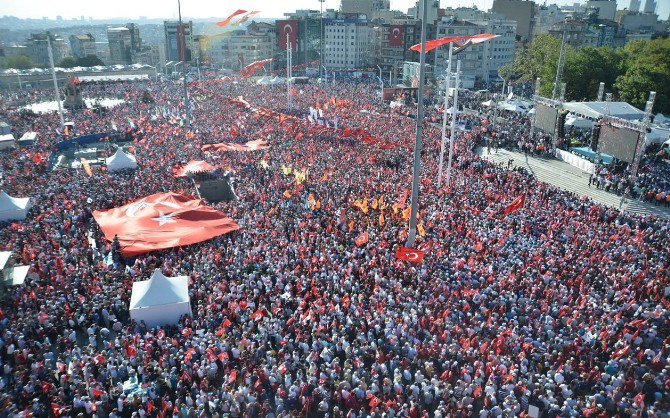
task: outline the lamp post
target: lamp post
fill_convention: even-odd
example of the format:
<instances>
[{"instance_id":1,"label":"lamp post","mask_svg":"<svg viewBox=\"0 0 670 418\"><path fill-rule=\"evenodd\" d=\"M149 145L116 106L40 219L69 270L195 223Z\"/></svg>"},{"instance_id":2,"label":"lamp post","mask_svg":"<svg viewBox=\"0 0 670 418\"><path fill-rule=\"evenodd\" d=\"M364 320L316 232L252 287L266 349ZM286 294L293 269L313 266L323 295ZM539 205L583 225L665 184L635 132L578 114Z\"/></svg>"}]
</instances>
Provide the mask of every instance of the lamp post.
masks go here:
<instances>
[{"instance_id":1,"label":"lamp post","mask_svg":"<svg viewBox=\"0 0 670 418\"><path fill-rule=\"evenodd\" d=\"M422 140L422 125L424 112L423 95L425 72L426 44L426 27L428 0L422 0L423 8L423 14L421 22L421 44L419 68L419 79L417 99L417 114L415 130L415 139L411 201L411 205L408 237L406 243L406 247L413 247L415 243L417 227L418 204L419 182L421 160Z\"/></svg>"},{"instance_id":2,"label":"lamp post","mask_svg":"<svg viewBox=\"0 0 670 418\"><path fill-rule=\"evenodd\" d=\"M323 57L324 50L323 41L323 4L325 0L318 0L320 3L320 40L319 47L320 51L319 60L319 65L324 68L324 72L325 71L325 67L323 67Z\"/></svg>"},{"instance_id":3,"label":"lamp post","mask_svg":"<svg viewBox=\"0 0 670 418\"><path fill-rule=\"evenodd\" d=\"M449 145L449 154L447 170L447 186L449 186L451 177L452 162L454 150L455 134L458 100L459 84L460 80L461 62L460 60L457 61L456 76L454 90L454 94L452 114L451 129L451 133Z\"/></svg>"},{"instance_id":4,"label":"lamp post","mask_svg":"<svg viewBox=\"0 0 670 418\"><path fill-rule=\"evenodd\" d=\"M50 63L51 70L55 93L56 98L58 107L60 123L61 125L61 129L64 129L64 121L62 105L59 90L57 79L55 72L54 61L51 43L50 40L51 34L47 31L46 38L47 36L48 55Z\"/></svg>"},{"instance_id":5,"label":"lamp post","mask_svg":"<svg viewBox=\"0 0 670 418\"><path fill-rule=\"evenodd\" d=\"M438 187L441 187L442 181L442 177L444 161L444 156L446 137L446 132L448 116L447 111L449 107L449 96L451 72L451 67L453 51L453 43L450 43L449 50L445 83L445 93L443 117L442 134L440 150L440 154L438 172Z\"/></svg>"},{"instance_id":6,"label":"lamp post","mask_svg":"<svg viewBox=\"0 0 670 418\"><path fill-rule=\"evenodd\" d=\"M180 0L177 0L178 4L178 10L179 24L178 37L181 31L181 39L177 41L180 42L182 46L181 49L183 57L178 57L183 59L183 68L184 72L183 81L184 102L185 114L185 122L184 126L187 133L190 128L189 112L190 108L188 95L187 82L187 69L186 65L187 61L186 46L186 38L185 29L183 26L181 12ZM176 65L175 68L176 71Z\"/></svg>"},{"instance_id":7,"label":"lamp post","mask_svg":"<svg viewBox=\"0 0 670 418\"><path fill-rule=\"evenodd\" d=\"M380 83L381 87L380 95L381 93L381 100L383 104L384 99L383 101L384 86L382 76L382 70L380 66L378 64L377 66L379 70L379 78L378 76Z\"/></svg>"}]
</instances>

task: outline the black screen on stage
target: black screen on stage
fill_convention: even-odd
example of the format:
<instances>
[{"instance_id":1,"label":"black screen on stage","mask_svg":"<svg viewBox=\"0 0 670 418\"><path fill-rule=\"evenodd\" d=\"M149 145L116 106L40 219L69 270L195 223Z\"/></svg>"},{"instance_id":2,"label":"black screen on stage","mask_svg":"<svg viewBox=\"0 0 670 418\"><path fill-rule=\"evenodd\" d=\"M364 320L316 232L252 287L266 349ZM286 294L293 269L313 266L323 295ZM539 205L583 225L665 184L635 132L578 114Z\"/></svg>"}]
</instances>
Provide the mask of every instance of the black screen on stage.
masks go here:
<instances>
[{"instance_id":1,"label":"black screen on stage","mask_svg":"<svg viewBox=\"0 0 670 418\"><path fill-rule=\"evenodd\" d=\"M553 135L555 131L556 127L558 113L558 109L553 108L539 103L535 103L535 108L536 112L535 117L535 127L545 132Z\"/></svg>"},{"instance_id":2,"label":"black screen on stage","mask_svg":"<svg viewBox=\"0 0 670 418\"><path fill-rule=\"evenodd\" d=\"M598 151L602 153L610 155L618 159L629 163L633 162L640 133L631 129L614 127L610 125L604 124L601 126L598 144Z\"/></svg>"}]
</instances>

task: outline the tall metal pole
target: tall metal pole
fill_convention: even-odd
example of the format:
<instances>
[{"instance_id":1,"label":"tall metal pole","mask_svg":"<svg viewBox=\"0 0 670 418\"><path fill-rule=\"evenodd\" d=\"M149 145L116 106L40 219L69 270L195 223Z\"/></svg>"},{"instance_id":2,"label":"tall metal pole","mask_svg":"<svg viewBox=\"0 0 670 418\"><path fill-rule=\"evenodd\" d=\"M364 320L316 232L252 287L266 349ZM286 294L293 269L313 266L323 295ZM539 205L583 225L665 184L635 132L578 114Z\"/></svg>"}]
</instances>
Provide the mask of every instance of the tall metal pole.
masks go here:
<instances>
[{"instance_id":1,"label":"tall metal pole","mask_svg":"<svg viewBox=\"0 0 670 418\"><path fill-rule=\"evenodd\" d=\"M381 93L381 101L383 104L384 98L384 88L382 76L382 70L380 66L378 64L377 66L379 70L379 79L381 87L380 95Z\"/></svg>"},{"instance_id":2,"label":"tall metal pole","mask_svg":"<svg viewBox=\"0 0 670 418\"><path fill-rule=\"evenodd\" d=\"M319 60L319 72L321 72L321 67L323 67L323 56L324 52L323 37L324 33L323 32L323 4L325 0L319 0L320 4L320 42L319 47L320 51ZM323 79L323 76L319 77ZM325 72L325 68L324 66L324 70Z\"/></svg>"},{"instance_id":3,"label":"tall metal pole","mask_svg":"<svg viewBox=\"0 0 670 418\"><path fill-rule=\"evenodd\" d=\"M600 82L597 96L596 101L600 102L603 98L605 84L604 82Z\"/></svg>"},{"instance_id":4,"label":"tall metal pole","mask_svg":"<svg viewBox=\"0 0 670 418\"><path fill-rule=\"evenodd\" d=\"M534 97L533 95L534 103L534 109L535 111L531 119L530 136L530 138L531 142L534 137L535 124L536 118L537 108L536 104L538 103L534 100L536 100L540 93L541 79L540 77L537 77L534 90Z\"/></svg>"},{"instance_id":5,"label":"tall metal pole","mask_svg":"<svg viewBox=\"0 0 670 418\"><path fill-rule=\"evenodd\" d=\"M651 118L656 96L656 92L650 91L649 99L646 103L644 118L642 124L642 132L640 133L633 162L631 166L631 174L635 182L637 178L640 164L646 148L646 140L645 136L651 122Z\"/></svg>"},{"instance_id":6,"label":"tall metal pole","mask_svg":"<svg viewBox=\"0 0 670 418\"><path fill-rule=\"evenodd\" d=\"M290 71L290 40L289 35L290 34L286 33L286 48L287 54L286 58L287 64L286 72L287 82L287 109L290 110L290 76L291 78Z\"/></svg>"},{"instance_id":7,"label":"tall metal pole","mask_svg":"<svg viewBox=\"0 0 670 418\"><path fill-rule=\"evenodd\" d=\"M64 126L65 122L64 121L62 105L59 90L58 84L55 72L54 62L52 48L50 40L51 35L47 32L48 53L53 81L56 99L57 102L61 127L64 131Z\"/></svg>"},{"instance_id":8,"label":"tall metal pole","mask_svg":"<svg viewBox=\"0 0 670 418\"><path fill-rule=\"evenodd\" d=\"M444 161L444 156L446 137L446 131L448 116L447 111L449 107L449 96L451 73L451 66L453 51L453 43L450 43L448 56L446 76L445 85L445 93L443 117L442 132L438 172L438 187L441 187Z\"/></svg>"},{"instance_id":9,"label":"tall metal pole","mask_svg":"<svg viewBox=\"0 0 670 418\"><path fill-rule=\"evenodd\" d=\"M413 174L410 217L408 237L406 243L406 247L414 247L416 237L418 206L419 182L421 160L422 138L422 127L424 111L423 96L425 69L426 47L426 28L428 0L422 0L423 8L423 13L421 25L421 44L418 93L417 96L417 114L415 132L415 140L413 170Z\"/></svg>"},{"instance_id":10,"label":"tall metal pole","mask_svg":"<svg viewBox=\"0 0 670 418\"><path fill-rule=\"evenodd\" d=\"M563 69L566 40L567 27L564 22L564 28L560 53L557 68L555 81L552 95L552 99L555 101L558 95L560 86L559 84Z\"/></svg>"},{"instance_id":11,"label":"tall metal pole","mask_svg":"<svg viewBox=\"0 0 670 418\"><path fill-rule=\"evenodd\" d=\"M187 51L185 29L182 22L181 9L180 4L180 0L176 0L178 1L178 7L179 27L181 34L181 40L180 40L182 47L180 48L182 52L183 57L179 57L183 62L183 69L184 73L183 78L184 103L185 113L185 131L188 132L190 128L189 110L190 108L188 95L187 82L187 58L186 49ZM178 33L179 36L179 30Z\"/></svg>"},{"instance_id":12,"label":"tall metal pole","mask_svg":"<svg viewBox=\"0 0 670 418\"><path fill-rule=\"evenodd\" d=\"M454 94L452 115L451 128L451 133L449 147L449 155L447 169L447 186L451 185L450 184L452 163L454 148L457 112L460 75L461 61L457 60L456 77L454 90Z\"/></svg>"}]
</instances>

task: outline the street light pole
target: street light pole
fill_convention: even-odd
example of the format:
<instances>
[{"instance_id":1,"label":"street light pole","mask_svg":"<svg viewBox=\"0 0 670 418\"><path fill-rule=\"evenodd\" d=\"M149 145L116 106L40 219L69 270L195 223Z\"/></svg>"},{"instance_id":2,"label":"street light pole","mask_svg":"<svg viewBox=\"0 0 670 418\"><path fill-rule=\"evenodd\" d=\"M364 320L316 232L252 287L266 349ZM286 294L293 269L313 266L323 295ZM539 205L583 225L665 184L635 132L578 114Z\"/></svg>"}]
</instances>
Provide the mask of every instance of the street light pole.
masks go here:
<instances>
[{"instance_id":1,"label":"street light pole","mask_svg":"<svg viewBox=\"0 0 670 418\"><path fill-rule=\"evenodd\" d=\"M50 35L48 31L46 35L48 46L48 54L52 75L55 93L56 98L57 102L61 127L64 131L64 121L62 105L59 90L57 79L55 72L54 62L52 48L50 40Z\"/></svg>"},{"instance_id":2,"label":"street light pole","mask_svg":"<svg viewBox=\"0 0 670 418\"><path fill-rule=\"evenodd\" d=\"M320 67L323 67L323 56L324 52L323 39L323 4L325 0L319 0L320 4L320 39L319 50L320 48L319 63ZM325 72L325 68L324 66L324 70Z\"/></svg>"},{"instance_id":3,"label":"street light pole","mask_svg":"<svg viewBox=\"0 0 670 418\"><path fill-rule=\"evenodd\" d=\"M185 29L182 22L181 9L180 4L180 0L177 0L178 6L179 28L181 32L181 40L179 40L182 46L181 49L183 57L178 57L183 59L183 69L184 73L183 78L184 103L185 113L185 131L188 132L190 128L189 111L189 104L187 82L187 69L186 64L187 60L186 47L186 38ZM179 30L178 33L179 36Z\"/></svg>"},{"instance_id":4,"label":"street light pole","mask_svg":"<svg viewBox=\"0 0 670 418\"><path fill-rule=\"evenodd\" d=\"M454 149L456 122L457 115L458 97L460 77L461 62L459 59L457 62L455 86L454 91L453 108L452 112L451 131L448 163L447 170L447 186L450 186L452 163Z\"/></svg>"},{"instance_id":5,"label":"street light pole","mask_svg":"<svg viewBox=\"0 0 670 418\"><path fill-rule=\"evenodd\" d=\"M421 46L419 68L419 81L417 99L417 114L415 132L415 139L413 171L410 218L409 225L409 231L406 246L411 248L415 245L417 226L418 205L419 181L421 161L422 139L422 127L424 111L423 96L423 92L425 80L426 38L426 28L428 0L422 0L423 10L421 25Z\"/></svg>"},{"instance_id":6,"label":"street light pole","mask_svg":"<svg viewBox=\"0 0 670 418\"><path fill-rule=\"evenodd\" d=\"M380 66L378 64L377 66L379 70L379 79L381 86L381 92L380 90L381 96L381 100L383 104L384 98L384 86L382 76L382 70Z\"/></svg>"},{"instance_id":7,"label":"street light pole","mask_svg":"<svg viewBox=\"0 0 670 418\"><path fill-rule=\"evenodd\" d=\"M453 43L450 43L448 56L446 76L445 85L445 94L443 115L442 134L440 152L438 172L438 188L441 187L444 161L444 157L446 138L446 132L448 116L447 111L449 107L449 96L451 72L451 66L453 51Z\"/></svg>"}]
</instances>

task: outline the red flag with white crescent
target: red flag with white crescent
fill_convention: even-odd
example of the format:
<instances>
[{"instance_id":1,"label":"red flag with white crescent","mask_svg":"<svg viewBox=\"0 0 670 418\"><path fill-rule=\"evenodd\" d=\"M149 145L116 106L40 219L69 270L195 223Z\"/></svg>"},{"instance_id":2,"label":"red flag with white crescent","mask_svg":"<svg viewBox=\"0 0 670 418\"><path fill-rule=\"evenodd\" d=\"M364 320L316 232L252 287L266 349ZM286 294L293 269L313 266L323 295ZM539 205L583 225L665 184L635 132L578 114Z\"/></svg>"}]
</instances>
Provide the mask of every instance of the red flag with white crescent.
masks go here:
<instances>
[{"instance_id":1,"label":"red flag with white crescent","mask_svg":"<svg viewBox=\"0 0 670 418\"><path fill-rule=\"evenodd\" d=\"M512 203L505 208L504 213L505 216L517 211L524 207L526 196L525 192L524 194L519 196L512 201Z\"/></svg>"},{"instance_id":2,"label":"red flag with white crescent","mask_svg":"<svg viewBox=\"0 0 670 418\"><path fill-rule=\"evenodd\" d=\"M421 263L423 260L424 252L420 250L404 247L400 247L396 252L396 257L397 259L414 263Z\"/></svg>"},{"instance_id":3,"label":"red flag with white crescent","mask_svg":"<svg viewBox=\"0 0 670 418\"><path fill-rule=\"evenodd\" d=\"M216 23L216 25L220 27L224 27L228 25L232 20L235 17L239 15L247 12L246 10L238 9L238 10L234 12L224 20Z\"/></svg>"},{"instance_id":4,"label":"red flag with white crescent","mask_svg":"<svg viewBox=\"0 0 670 418\"><path fill-rule=\"evenodd\" d=\"M94 211L93 216L102 230L107 240L111 242L117 236L123 256L129 257L152 251L194 244L238 230L239 226L220 211L205 205L201 200L188 197L177 193L170 192L154 194L119 207L102 211Z\"/></svg>"},{"instance_id":5,"label":"red flag with white crescent","mask_svg":"<svg viewBox=\"0 0 670 418\"><path fill-rule=\"evenodd\" d=\"M297 38L298 22L297 20L278 20L276 23L279 29L279 33L278 42L279 49L285 51L287 48L287 34L288 36L288 40L293 51L296 51L296 42Z\"/></svg>"},{"instance_id":6,"label":"red flag with white crescent","mask_svg":"<svg viewBox=\"0 0 670 418\"><path fill-rule=\"evenodd\" d=\"M399 47L403 46L404 28L402 25L391 25L389 35L389 47Z\"/></svg>"}]
</instances>

